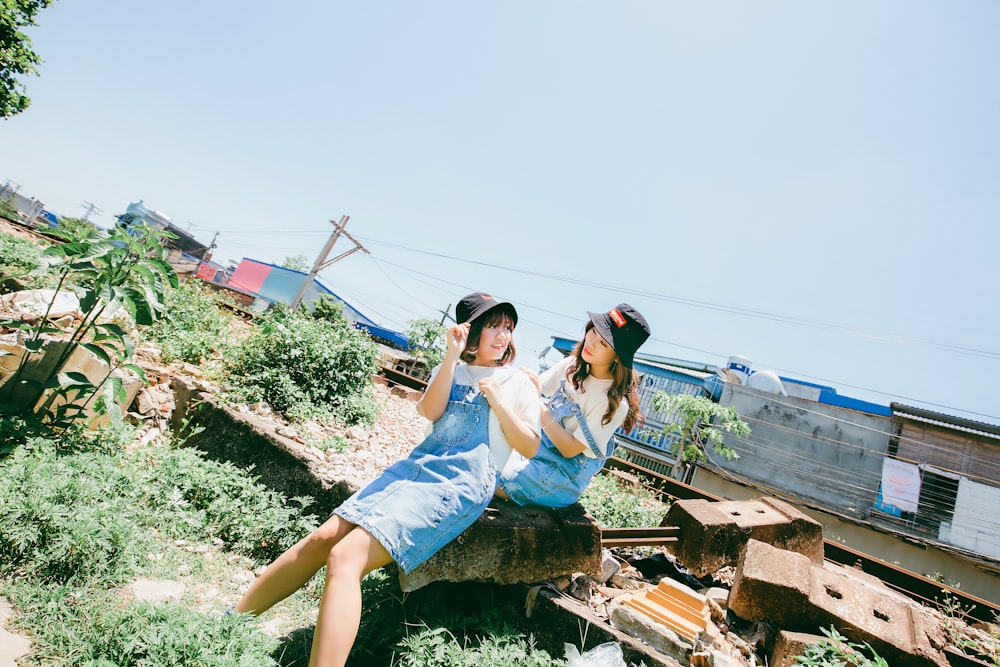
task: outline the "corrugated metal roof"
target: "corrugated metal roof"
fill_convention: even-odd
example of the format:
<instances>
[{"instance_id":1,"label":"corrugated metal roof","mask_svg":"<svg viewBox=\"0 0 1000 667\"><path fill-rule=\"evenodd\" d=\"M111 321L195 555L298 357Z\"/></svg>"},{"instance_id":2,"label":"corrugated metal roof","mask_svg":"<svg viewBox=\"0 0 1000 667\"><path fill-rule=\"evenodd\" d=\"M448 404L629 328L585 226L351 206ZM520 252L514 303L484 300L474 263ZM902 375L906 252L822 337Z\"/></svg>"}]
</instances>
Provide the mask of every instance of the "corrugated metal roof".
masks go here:
<instances>
[{"instance_id":1,"label":"corrugated metal roof","mask_svg":"<svg viewBox=\"0 0 1000 667\"><path fill-rule=\"evenodd\" d=\"M942 413L903 404L893 401L890 405L893 415L936 425L945 428L983 435L995 438L1000 438L1000 425L997 425Z\"/></svg>"},{"instance_id":2,"label":"corrugated metal roof","mask_svg":"<svg viewBox=\"0 0 1000 667\"><path fill-rule=\"evenodd\" d=\"M647 366L674 372L696 378L700 380L713 376L716 373L704 372L663 363L655 362L643 359L635 358L635 365Z\"/></svg>"}]
</instances>

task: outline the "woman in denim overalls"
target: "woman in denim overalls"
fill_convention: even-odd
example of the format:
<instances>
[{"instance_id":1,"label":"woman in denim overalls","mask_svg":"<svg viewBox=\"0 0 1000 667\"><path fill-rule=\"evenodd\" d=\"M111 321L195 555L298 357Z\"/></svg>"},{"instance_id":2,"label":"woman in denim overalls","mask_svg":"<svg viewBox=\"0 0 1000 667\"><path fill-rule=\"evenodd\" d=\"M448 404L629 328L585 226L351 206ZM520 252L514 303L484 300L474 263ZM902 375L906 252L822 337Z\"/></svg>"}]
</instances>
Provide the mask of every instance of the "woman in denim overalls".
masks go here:
<instances>
[{"instance_id":1,"label":"woman in denim overalls","mask_svg":"<svg viewBox=\"0 0 1000 667\"><path fill-rule=\"evenodd\" d=\"M513 306L481 292L465 296L455 309L458 323L447 331L447 355L435 371L416 410L434 423L430 434L407 458L389 467L375 480L338 507L329 521L283 554L258 578L236 606L237 611L259 614L297 590L326 564L326 582L315 627L310 665L344 665L357 633L361 611L361 579L372 571L394 561L407 574L470 526L483 512L497 489L500 470L513 450L528 459L538 450L540 398L529 376L508 366L516 353L510 336L518 318Z\"/></svg>"},{"instance_id":2,"label":"woman in denim overalls","mask_svg":"<svg viewBox=\"0 0 1000 667\"><path fill-rule=\"evenodd\" d=\"M551 507L562 507L576 502L613 451L614 445L613 433L621 426L627 433L641 423L635 374L632 368L634 352L651 335L644 316L627 304L621 304L605 313L589 313L583 341L579 342L568 356L536 379L546 404L541 410L542 442L536 456L530 458L513 454L503 472L497 496L510 498L521 505L535 504Z\"/></svg>"}]
</instances>

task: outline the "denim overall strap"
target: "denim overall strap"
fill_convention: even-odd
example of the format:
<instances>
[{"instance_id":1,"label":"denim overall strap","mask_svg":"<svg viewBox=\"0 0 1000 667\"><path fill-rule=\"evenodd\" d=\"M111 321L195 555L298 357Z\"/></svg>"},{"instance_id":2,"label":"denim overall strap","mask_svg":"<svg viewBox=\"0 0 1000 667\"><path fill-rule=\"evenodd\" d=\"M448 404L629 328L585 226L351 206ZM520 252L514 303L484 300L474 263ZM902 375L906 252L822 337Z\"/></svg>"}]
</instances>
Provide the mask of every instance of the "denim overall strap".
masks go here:
<instances>
[{"instance_id":1,"label":"denim overall strap","mask_svg":"<svg viewBox=\"0 0 1000 667\"><path fill-rule=\"evenodd\" d=\"M562 416L566 416L567 411L577 419L588 445L596 457L603 458L608 455L596 443L585 419L578 403L571 401L565 391L565 380L561 380L559 390L551 397L550 404L550 409L558 415L557 419L561 420Z\"/></svg>"},{"instance_id":2,"label":"denim overall strap","mask_svg":"<svg viewBox=\"0 0 1000 667\"><path fill-rule=\"evenodd\" d=\"M602 458L606 456L606 452L601 450L596 443L586 421L578 404L574 402L570 407L573 414L576 418L591 450L597 458Z\"/></svg>"}]
</instances>

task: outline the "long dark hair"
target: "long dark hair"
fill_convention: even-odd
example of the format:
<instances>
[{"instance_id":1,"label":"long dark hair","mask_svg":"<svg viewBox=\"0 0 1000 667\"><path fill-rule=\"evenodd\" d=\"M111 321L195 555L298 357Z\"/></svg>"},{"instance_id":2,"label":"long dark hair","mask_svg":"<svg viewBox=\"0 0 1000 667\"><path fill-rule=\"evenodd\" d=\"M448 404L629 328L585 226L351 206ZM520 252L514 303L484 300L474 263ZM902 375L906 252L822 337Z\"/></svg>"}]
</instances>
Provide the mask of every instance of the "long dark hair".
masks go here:
<instances>
[{"instance_id":1,"label":"long dark hair","mask_svg":"<svg viewBox=\"0 0 1000 667\"><path fill-rule=\"evenodd\" d=\"M479 347L481 334L484 327L507 326L513 331L515 327L515 320L506 306L502 305L489 310L471 322L470 329L465 348L459 357L464 361L471 364L475 360ZM497 361L497 365L503 366L513 362L516 355L516 350L512 337L507 348L501 358Z\"/></svg>"},{"instance_id":2,"label":"long dark hair","mask_svg":"<svg viewBox=\"0 0 1000 667\"><path fill-rule=\"evenodd\" d=\"M609 423L617 411L622 400L627 400L628 411L622 426L626 433L645 423L640 410L638 392L638 378L634 370L625 366L616 357L610 367L612 382L607 394L608 398L608 409L602 420L602 424ZM584 332L584 336L574 347L571 353L575 360L567 370L567 377L577 391L583 391L583 381L590 376L590 364L583 359L582 352L586 336L594 327L593 321L588 321Z\"/></svg>"}]
</instances>

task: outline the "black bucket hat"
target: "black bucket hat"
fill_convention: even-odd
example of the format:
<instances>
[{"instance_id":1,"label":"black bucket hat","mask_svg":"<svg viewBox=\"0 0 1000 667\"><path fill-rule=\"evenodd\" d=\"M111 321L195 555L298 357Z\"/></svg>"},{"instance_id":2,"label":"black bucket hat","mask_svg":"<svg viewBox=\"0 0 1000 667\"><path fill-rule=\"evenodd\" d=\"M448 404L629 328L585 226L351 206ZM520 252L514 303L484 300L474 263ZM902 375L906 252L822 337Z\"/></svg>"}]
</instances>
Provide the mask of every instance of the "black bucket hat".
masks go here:
<instances>
[{"instance_id":1,"label":"black bucket hat","mask_svg":"<svg viewBox=\"0 0 1000 667\"><path fill-rule=\"evenodd\" d=\"M485 293L478 292L463 297L456 306L456 317L459 324L473 321L494 308L502 307L508 312L516 327L518 316L515 308L512 303L498 301L492 296Z\"/></svg>"},{"instance_id":2,"label":"black bucket hat","mask_svg":"<svg viewBox=\"0 0 1000 667\"><path fill-rule=\"evenodd\" d=\"M650 336L650 328L644 317L635 309L627 303L623 303L605 313L597 313L587 312L598 333L611 345L622 364L628 368L632 368L634 355L637 350Z\"/></svg>"}]
</instances>

